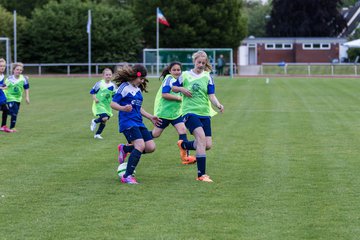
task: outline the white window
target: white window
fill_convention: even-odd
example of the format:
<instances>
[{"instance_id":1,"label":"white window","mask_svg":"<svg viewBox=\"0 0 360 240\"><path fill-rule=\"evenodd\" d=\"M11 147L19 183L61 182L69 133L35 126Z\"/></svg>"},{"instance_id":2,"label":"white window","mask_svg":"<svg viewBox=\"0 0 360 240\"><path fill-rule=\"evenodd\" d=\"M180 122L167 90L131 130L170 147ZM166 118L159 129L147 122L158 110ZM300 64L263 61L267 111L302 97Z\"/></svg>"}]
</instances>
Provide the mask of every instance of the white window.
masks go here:
<instances>
[{"instance_id":1,"label":"white window","mask_svg":"<svg viewBox=\"0 0 360 240\"><path fill-rule=\"evenodd\" d=\"M321 44L321 49L330 49L330 44Z\"/></svg>"},{"instance_id":2,"label":"white window","mask_svg":"<svg viewBox=\"0 0 360 240\"><path fill-rule=\"evenodd\" d=\"M270 50L285 50L292 49L293 47L293 45L289 43L275 43L277 44L271 43L269 43L265 45L265 49Z\"/></svg>"},{"instance_id":3,"label":"white window","mask_svg":"<svg viewBox=\"0 0 360 240\"><path fill-rule=\"evenodd\" d=\"M320 50L326 50L330 49L330 44L326 43L305 43L302 45L304 50L309 50L313 49Z\"/></svg>"}]
</instances>

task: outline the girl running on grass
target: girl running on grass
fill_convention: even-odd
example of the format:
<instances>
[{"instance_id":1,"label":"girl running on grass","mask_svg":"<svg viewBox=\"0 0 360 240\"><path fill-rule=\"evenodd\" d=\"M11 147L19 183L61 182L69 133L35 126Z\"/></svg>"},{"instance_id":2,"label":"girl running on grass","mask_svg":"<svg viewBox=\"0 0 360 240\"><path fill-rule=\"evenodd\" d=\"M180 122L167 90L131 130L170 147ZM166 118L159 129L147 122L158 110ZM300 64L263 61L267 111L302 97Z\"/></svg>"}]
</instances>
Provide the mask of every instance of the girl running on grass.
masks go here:
<instances>
[{"instance_id":1,"label":"girl running on grass","mask_svg":"<svg viewBox=\"0 0 360 240\"><path fill-rule=\"evenodd\" d=\"M180 92L184 95L182 107L182 110L186 127L189 129L190 133L195 136L195 141L183 142L180 145L183 151L196 149L196 157L198 172L198 176L195 180L207 182L213 182L210 177L206 173L206 150L210 149L212 145L211 118L214 114L212 112L211 104L217 108L220 112L224 112L224 107L218 100L215 95L215 85L212 77L210 73L212 69L208 59L207 54L203 51L198 51L192 55L194 66L194 68L189 71L183 72L176 82L174 82L172 89L175 92Z\"/></svg>"},{"instance_id":2,"label":"girl running on grass","mask_svg":"<svg viewBox=\"0 0 360 240\"><path fill-rule=\"evenodd\" d=\"M106 122L113 116L112 111L110 105L112 98L115 93L116 89L116 85L112 82L113 74L111 69L105 68L103 71L103 79L97 82L93 87L90 92L92 96L93 100L92 110L95 117L97 116L98 118L92 120L90 126L90 130L94 132L98 123L99 125L98 129L93 137L96 139L104 139L101 135L106 125Z\"/></svg>"},{"instance_id":3,"label":"girl running on grass","mask_svg":"<svg viewBox=\"0 0 360 240\"><path fill-rule=\"evenodd\" d=\"M179 139L178 143L181 144L184 140L184 142L188 141L186 133L186 129L182 115L181 109L182 99L182 94L173 92L171 89L172 82L173 84L181 74L181 68L182 66L180 62L172 62L164 69L159 79L162 81L162 84L158 91L155 99L154 108L154 114L162 119L162 124L154 127L154 129L150 132L154 138L159 137L165 128L172 124L178 133L179 135ZM184 151L180 150L180 156L183 164L192 164L196 162L196 158L193 156L189 156L188 151Z\"/></svg>"},{"instance_id":4,"label":"girl running on grass","mask_svg":"<svg viewBox=\"0 0 360 240\"><path fill-rule=\"evenodd\" d=\"M123 133L125 137L130 145L121 144L118 146L119 154L119 164L123 163L128 153L130 153L125 174L121 178L121 183L134 184L139 184L133 174L135 169L138 164L143 153L150 153L155 151L155 143L147 128L143 122L143 116L152 121L154 125L161 124L161 120L157 117L150 114L142 107L143 98L142 93L143 91L147 92L146 89L148 81L146 78L147 72L144 66L140 65L131 66L125 66L116 70L114 81L119 87L111 102L111 107L115 110L119 111L119 132Z\"/></svg>"},{"instance_id":5,"label":"girl running on grass","mask_svg":"<svg viewBox=\"0 0 360 240\"><path fill-rule=\"evenodd\" d=\"M23 92L25 92L25 99L27 104L31 103L30 102L29 89L29 84L28 77L22 75L24 65L20 62L12 64L12 71L13 75L9 76L5 81L5 85L8 87L4 90L6 95L8 108L9 110L9 115L11 116L10 127L7 132L18 132L15 128L16 123L19 110L23 95Z\"/></svg>"}]
</instances>

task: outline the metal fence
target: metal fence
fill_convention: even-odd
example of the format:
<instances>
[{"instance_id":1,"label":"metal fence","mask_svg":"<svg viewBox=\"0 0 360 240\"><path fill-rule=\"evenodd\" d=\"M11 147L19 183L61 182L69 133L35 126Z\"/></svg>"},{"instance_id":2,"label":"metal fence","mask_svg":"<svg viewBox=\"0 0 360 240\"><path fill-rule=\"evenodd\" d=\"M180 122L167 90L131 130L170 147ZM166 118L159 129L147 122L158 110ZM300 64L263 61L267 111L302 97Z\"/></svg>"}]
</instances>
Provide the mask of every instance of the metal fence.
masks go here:
<instances>
[{"instance_id":1,"label":"metal fence","mask_svg":"<svg viewBox=\"0 0 360 240\"><path fill-rule=\"evenodd\" d=\"M26 74L39 75L39 76L44 75L65 75L69 76L80 75L89 75L89 63L42 63L40 64L24 64L24 71ZM116 67L120 67L126 65L132 66L138 64L144 64L142 63L137 63L120 62L116 63L91 63L91 74L97 75L102 74L103 69L108 68L115 70ZM148 71L149 76L156 76L156 63L151 64L147 64L146 67Z\"/></svg>"},{"instance_id":2,"label":"metal fence","mask_svg":"<svg viewBox=\"0 0 360 240\"><path fill-rule=\"evenodd\" d=\"M24 73L34 75L65 75L69 76L78 75L88 75L89 71L88 70L88 63L42 63L40 64L24 64ZM91 74L97 75L102 74L103 68L109 68L114 69L119 66L140 64L145 65L142 63L137 63L120 62L116 63L91 63ZM157 67L156 63L146 63L145 66L148 72L148 76L156 76L156 67ZM230 70L230 64L227 64L225 73L229 74ZM233 64L233 72L235 73L237 72L237 68L236 64ZM183 66L185 67L194 65L191 63L184 63ZM163 63L160 67L162 69L167 65Z\"/></svg>"},{"instance_id":3,"label":"metal fence","mask_svg":"<svg viewBox=\"0 0 360 240\"><path fill-rule=\"evenodd\" d=\"M81 74L88 74L89 63L42 63L40 64L24 64L24 72L27 74L32 74L41 76L42 75L64 75L64 74L69 76L74 75ZM123 62L119 63L91 63L91 73L96 75L101 74L104 68L109 68L113 69L117 66L140 64L142 63L130 63Z\"/></svg>"},{"instance_id":4,"label":"metal fence","mask_svg":"<svg viewBox=\"0 0 360 240\"><path fill-rule=\"evenodd\" d=\"M360 65L357 63L281 63L277 64L271 63L263 63L260 67L260 73L258 74L265 75L273 74L280 75L296 75L319 76L324 75L331 76L356 76L360 75Z\"/></svg>"},{"instance_id":5,"label":"metal fence","mask_svg":"<svg viewBox=\"0 0 360 240\"><path fill-rule=\"evenodd\" d=\"M261 65L240 66L240 68L234 63L232 67L234 75L292 75L315 76L360 76L360 63L347 63L285 63L287 64L279 63L264 63ZM24 73L27 74L42 76L40 75L64 75L69 76L84 75L88 75L88 63L42 63L40 64L24 64ZM101 75L104 68L109 68L114 69L118 66L141 64L144 65L144 63L137 63L120 62L116 63L91 63L91 74L96 75ZM145 66L148 72L148 76L153 77L157 77L156 68L156 63L147 63ZM225 73L230 73L230 64L226 64ZM183 63L184 68L194 65L192 63ZM160 67L162 69L167 65L163 63Z\"/></svg>"}]
</instances>

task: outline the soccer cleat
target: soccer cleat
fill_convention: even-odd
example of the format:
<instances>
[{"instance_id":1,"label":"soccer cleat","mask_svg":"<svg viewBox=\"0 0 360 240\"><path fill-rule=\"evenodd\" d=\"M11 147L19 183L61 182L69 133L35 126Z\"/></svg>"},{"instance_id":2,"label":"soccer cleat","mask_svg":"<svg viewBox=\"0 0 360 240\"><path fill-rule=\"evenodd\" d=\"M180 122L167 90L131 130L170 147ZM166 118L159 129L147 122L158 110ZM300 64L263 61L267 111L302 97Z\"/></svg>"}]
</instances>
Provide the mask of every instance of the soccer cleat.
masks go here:
<instances>
[{"instance_id":1,"label":"soccer cleat","mask_svg":"<svg viewBox=\"0 0 360 240\"><path fill-rule=\"evenodd\" d=\"M182 164L186 164L184 165L190 164L194 164L196 161L196 157L189 155L191 156L187 156L185 161L182 161Z\"/></svg>"},{"instance_id":2,"label":"soccer cleat","mask_svg":"<svg viewBox=\"0 0 360 240\"><path fill-rule=\"evenodd\" d=\"M187 155L186 150L182 148L181 143L182 145L183 140L178 140L177 144L179 148L180 152L180 155L182 162L186 162L188 161L187 159Z\"/></svg>"},{"instance_id":3,"label":"soccer cleat","mask_svg":"<svg viewBox=\"0 0 360 240\"><path fill-rule=\"evenodd\" d=\"M94 139L103 139L103 138L100 134L96 134L95 136L94 134Z\"/></svg>"},{"instance_id":4,"label":"soccer cleat","mask_svg":"<svg viewBox=\"0 0 360 240\"><path fill-rule=\"evenodd\" d=\"M3 131L9 133L13 132L17 132L17 130L15 129L10 129L5 125L1 127L0 130L1 131Z\"/></svg>"},{"instance_id":5,"label":"soccer cleat","mask_svg":"<svg viewBox=\"0 0 360 240\"><path fill-rule=\"evenodd\" d=\"M10 129L6 127L7 128L3 131L10 133L12 133L19 132L14 128Z\"/></svg>"},{"instance_id":6,"label":"soccer cleat","mask_svg":"<svg viewBox=\"0 0 360 240\"><path fill-rule=\"evenodd\" d=\"M118 147L119 154L118 157L118 161L121 165L125 160L126 159L128 152L127 154L124 150L124 146L126 145L122 144L119 144Z\"/></svg>"},{"instance_id":7,"label":"soccer cleat","mask_svg":"<svg viewBox=\"0 0 360 240\"><path fill-rule=\"evenodd\" d=\"M92 132L95 131L96 125L95 119L94 118L91 122L90 129Z\"/></svg>"},{"instance_id":8,"label":"soccer cleat","mask_svg":"<svg viewBox=\"0 0 360 240\"><path fill-rule=\"evenodd\" d=\"M121 181L122 183L133 184L138 184L138 183L135 177L131 175L129 175L129 176L125 178L124 175L121 177Z\"/></svg>"},{"instance_id":9,"label":"soccer cleat","mask_svg":"<svg viewBox=\"0 0 360 240\"><path fill-rule=\"evenodd\" d=\"M196 179L196 180L206 182L213 182L208 175L203 175L197 178Z\"/></svg>"},{"instance_id":10,"label":"soccer cleat","mask_svg":"<svg viewBox=\"0 0 360 240\"><path fill-rule=\"evenodd\" d=\"M10 129L11 128L9 128L5 125L1 127L0 130L0 131L7 132L11 132Z\"/></svg>"}]
</instances>

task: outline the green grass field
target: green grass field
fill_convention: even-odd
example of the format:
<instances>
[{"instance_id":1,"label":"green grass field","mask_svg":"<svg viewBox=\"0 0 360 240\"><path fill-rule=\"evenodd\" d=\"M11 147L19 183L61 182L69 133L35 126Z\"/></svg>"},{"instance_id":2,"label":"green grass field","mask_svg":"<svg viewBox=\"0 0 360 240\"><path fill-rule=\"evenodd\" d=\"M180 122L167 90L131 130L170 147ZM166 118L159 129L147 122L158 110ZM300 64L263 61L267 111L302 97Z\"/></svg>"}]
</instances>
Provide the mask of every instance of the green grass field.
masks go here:
<instances>
[{"instance_id":1,"label":"green grass field","mask_svg":"<svg viewBox=\"0 0 360 240\"><path fill-rule=\"evenodd\" d=\"M156 153L143 155L137 169L137 177L140 184L135 186L121 184L116 176L117 160L117 145L126 139L117 130L117 114L110 120L102 135L104 140L95 140L89 126L92 119L90 89L98 79L76 78L31 78L31 104L22 103L17 125L18 133L0 133L0 239L201 239L246 239L263 240L322 239L326 240L357 239L360 234L360 108L360 79L330 78L271 78L267 85L264 78L216 79L218 97L225 107L225 113L218 115L212 119L213 139L213 149L208 152L207 173L215 180L213 184L195 181L197 167L181 165L176 144L177 134L171 126L156 140L157 148ZM154 96L160 83L154 79L150 82L149 93L144 94L144 108L152 112ZM145 120L150 129L150 121Z\"/></svg>"}]
</instances>

